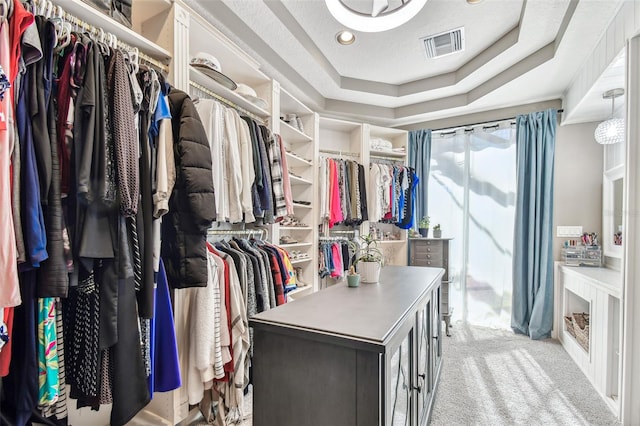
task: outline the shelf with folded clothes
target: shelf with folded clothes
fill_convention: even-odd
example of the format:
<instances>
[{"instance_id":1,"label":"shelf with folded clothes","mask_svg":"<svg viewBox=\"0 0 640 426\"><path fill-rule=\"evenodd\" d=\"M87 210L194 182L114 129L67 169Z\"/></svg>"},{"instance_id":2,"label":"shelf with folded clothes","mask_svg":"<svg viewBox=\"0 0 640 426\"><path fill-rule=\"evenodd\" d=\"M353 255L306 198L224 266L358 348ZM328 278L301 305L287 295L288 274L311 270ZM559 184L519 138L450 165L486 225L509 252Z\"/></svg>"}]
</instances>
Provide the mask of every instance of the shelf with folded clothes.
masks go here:
<instances>
[{"instance_id":1,"label":"shelf with folded clothes","mask_svg":"<svg viewBox=\"0 0 640 426\"><path fill-rule=\"evenodd\" d=\"M215 80L209 77L199 70L192 67L189 71L190 81L199 85L215 93L225 99L255 115L264 119L270 117L270 113L266 110L258 106L238 93L219 83Z\"/></svg>"},{"instance_id":2,"label":"shelf with folded clothes","mask_svg":"<svg viewBox=\"0 0 640 426\"><path fill-rule=\"evenodd\" d=\"M131 29L98 10L87 3L80 0L54 0L52 4L61 6L67 13L95 27L103 29L105 33L112 33L121 41L132 47L136 47L143 53L168 64L172 56L168 50L160 46Z\"/></svg>"},{"instance_id":3,"label":"shelf with folded clothes","mask_svg":"<svg viewBox=\"0 0 640 426\"><path fill-rule=\"evenodd\" d=\"M388 128L369 124L365 126L365 137L371 161L378 159L388 159L405 162L407 157L408 133L405 129Z\"/></svg>"},{"instance_id":4,"label":"shelf with folded clothes","mask_svg":"<svg viewBox=\"0 0 640 426\"><path fill-rule=\"evenodd\" d=\"M293 168L300 167L312 167L313 163L309 160L302 157L292 152L288 151L287 150L286 154L289 167Z\"/></svg>"},{"instance_id":5,"label":"shelf with folded clothes","mask_svg":"<svg viewBox=\"0 0 640 426\"><path fill-rule=\"evenodd\" d=\"M397 151L377 150L373 150L373 149L369 151L371 157L384 158L396 158L400 160L403 160L406 156L406 152L404 151Z\"/></svg>"}]
</instances>

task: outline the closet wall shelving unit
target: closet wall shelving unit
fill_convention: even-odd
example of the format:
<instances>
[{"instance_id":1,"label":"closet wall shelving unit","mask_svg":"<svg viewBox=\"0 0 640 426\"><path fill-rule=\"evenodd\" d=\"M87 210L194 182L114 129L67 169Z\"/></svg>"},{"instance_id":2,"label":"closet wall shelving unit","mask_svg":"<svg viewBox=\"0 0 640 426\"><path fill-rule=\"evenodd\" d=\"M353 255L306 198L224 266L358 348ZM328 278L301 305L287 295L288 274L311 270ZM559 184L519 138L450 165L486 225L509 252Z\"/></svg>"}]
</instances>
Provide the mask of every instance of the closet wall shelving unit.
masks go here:
<instances>
[{"instance_id":1,"label":"closet wall shelving unit","mask_svg":"<svg viewBox=\"0 0 640 426\"><path fill-rule=\"evenodd\" d=\"M318 143L318 115L301 102L276 81L273 81L273 114L271 120L271 128L273 132L280 135L286 150L286 158L294 203L294 217L297 222L282 225L276 224L273 228L274 242L279 242L282 237L296 242L287 244L283 242L279 244L291 254L295 253L292 260L294 267L298 269L298 289L288 293L289 300L294 300L318 290L318 279L316 271L317 260L317 236L314 230L317 229L317 219L313 213L315 209L315 196L317 189L316 171ZM300 119L302 128L293 125L284 120L294 115Z\"/></svg>"},{"instance_id":2,"label":"closet wall shelving unit","mask_svg":"<svg viewBox=\"0 0 640 426\"><path fill-rule=\"evenodd\" d=\"M363 150L364 156L364 164L369 165L376 162L390 164L408 165L408 132L404 130L384 127L368 124L363 124L364 144ZM378 246L385 256L385 265L407 265L408 253L408 232L392 224L368 221L363 224L362 232L368 234L374 229L381 230L384 238L378 241ZM393 151L375 149L371 148L373 139L382 139L392 142ZM366 176L367 188L370 184L368 172Z\"/></svg>"},{"instance_id":3,"label":"closet wall shelving unit","mask_svg":"<svg viewBox=\"0 0 640 426\"><path fill-rule=\"evenodd\" d=\"M367 189L369 185L369 166L371 162L380 162L406 165L408 161L407 153L408 139L408 132L404 130L382 127L368 124L325 117L321 117L319 125L319 155L354 160L365 166L365 178ZM408 245L407 231L401 229L392 224L365 221L361 225L356 227L354 235L367 235L373 228L382 230L383 234L390 237L378 241L378 247L383 253L386 265L407 265ZM327 222L322 220L319 209L315 215L319 221L320 227L319 232L321 236L326 237L339 236L341 232L354 231L353 227L337 225L330 229ZM388 140L392 143L393 151L371 149L371 141L374 137ZM316 205L320 206L320 194L316 199ZM329 285L338 281L332 280L327 280Z\"/></svg>"},{"instance_id":4,"label":"closet wall shelving unit","mask_svg":"<svg viewBox=\"0 0 640 426\"><path fill-rule=\"evenodd\" d=\"M337 159L352 160L364 165L363 156L363 127L362 123L331 118L321 117L319 121L319 131L318 140L321 147L318 151L318 155L325 158L328 157ZM350 237L359 235L361 233L362 225L356 227L343 225L339 225L329 228L328 222L320 217L320 194L318 193L314 202L318 208L314 213L314 217L318 220L319 225L317 231L321 238L334 237ZM338 280L331 278L322 279L321 287L326 287L343 281L346 279ZM319 182L319 166L316 170L317 179ZM316 262L316 275L318 275L318 265ZM318 243L314 250L319 251Z\"/></svg>"},{"instance_id":5,"label":"closet wall shelving unit","mask_svg":"<svg viewBox=\"0 0 640 426\"><path fill-rule=\"evenodd\" d=\"M173 53L173 58L169 79L173 86L191 95L215 99L227 106L237 109L241 115L247 115L267 126L273 123L270 119L272 115L278 116L277 105L273 98L275 82L261 71L259 63L243 51L203 17L181 1L173 1L167 9L157 9L157 13L148 12L146 21L134 23L134 28L145 34L152 34L157 43ZM211 54L220 61L222 72L237 83L243 83L253 88L258 96L267 102L267 108L261 108L216 82L190 66L190 60L199 52ZM189 414L188 398L185 385L176 391L156 394L145 410L166 420L170 424L177 424L184 420ZM190 332L187 326L187 301L184 292L176 291L174 297L174 312L176 333L180 355L185 353ZM229 224L225 223L216 225L218 229L243 227L242 224ZM180 357L181 371L186 372L189 360ZM141 8L150 8L149 1L140 1L133 4L139 4ZM269 229L269 234L273 240L273 229ZM165 3L169 0L157 0Z\"/></svg>"}]
</instances>

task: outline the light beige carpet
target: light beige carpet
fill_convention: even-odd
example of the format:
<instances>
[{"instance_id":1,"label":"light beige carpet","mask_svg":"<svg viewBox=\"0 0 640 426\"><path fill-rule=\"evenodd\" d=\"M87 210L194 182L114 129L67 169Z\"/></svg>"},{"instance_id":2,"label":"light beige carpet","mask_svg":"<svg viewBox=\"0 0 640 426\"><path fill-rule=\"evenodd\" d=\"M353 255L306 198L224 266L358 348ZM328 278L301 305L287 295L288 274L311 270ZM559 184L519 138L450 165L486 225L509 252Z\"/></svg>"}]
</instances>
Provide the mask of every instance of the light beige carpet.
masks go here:
<instances>
[{"instance_id":1,"label":"light beige carpet","mask_svg":"<svg viewBox=\"0 0 640 426\"><path fill-rule=\"evenodd\" d=\"M619 424L604 401L558 342L552 339L534 341L525 336L515 334L508 330L498 330L457 324L451 330L453 336L444 338L443 369L432 415L432 425L587 425L614 425Z\"/></svg>"}]
</instances>

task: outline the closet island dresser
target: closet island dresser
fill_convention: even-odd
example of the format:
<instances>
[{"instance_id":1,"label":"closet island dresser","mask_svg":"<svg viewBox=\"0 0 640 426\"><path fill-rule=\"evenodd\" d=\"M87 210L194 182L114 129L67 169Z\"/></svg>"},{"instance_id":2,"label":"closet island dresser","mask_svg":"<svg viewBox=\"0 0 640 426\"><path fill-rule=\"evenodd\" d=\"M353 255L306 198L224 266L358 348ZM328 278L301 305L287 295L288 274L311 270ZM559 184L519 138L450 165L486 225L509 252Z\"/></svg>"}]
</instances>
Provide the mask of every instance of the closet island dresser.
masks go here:
<instances>
[{"instance_id":1,"label":"closet island dresser","mask_svg":"<svg viewBox=\"0 0 640 426\"><path fill-rule=\"evenodd\" d=\"M379 284L362 284L355 289L340 284L252 317L250 323L254 330L253 385L254 394L253 425L258 426L390 425L395 424L424 425L428 422L440 374L442 357L440 298L441 279L444 271L440 268L389 266L383 268Z\"/></svg>"}]
</instances>

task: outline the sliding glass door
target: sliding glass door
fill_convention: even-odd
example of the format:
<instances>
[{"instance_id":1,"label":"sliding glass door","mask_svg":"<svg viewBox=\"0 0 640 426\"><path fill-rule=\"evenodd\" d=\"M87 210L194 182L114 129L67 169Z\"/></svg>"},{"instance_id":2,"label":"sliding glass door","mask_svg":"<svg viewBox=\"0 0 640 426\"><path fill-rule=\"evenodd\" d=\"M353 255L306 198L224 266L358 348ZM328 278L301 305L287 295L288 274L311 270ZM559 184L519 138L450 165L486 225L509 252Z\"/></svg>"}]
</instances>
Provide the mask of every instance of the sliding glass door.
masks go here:
<instances>
[{"instance_id":1,"label":"sliding glass door","mask_svg":"<svg viewBox=\"0 0 640 426\"><path fill-rule=\"evenodd\" d=\"M445 237L453 237L450 246L450 304L453 308L453 320L460 319L476 324L509 328L510 322L512 275L513 230L515 210L515 165L516 161L515 128L506 123L506 127L477 128L447 133L433 132L429 189L429 212L432 227L440 222Z\"/></svg>"}]
</instances>

